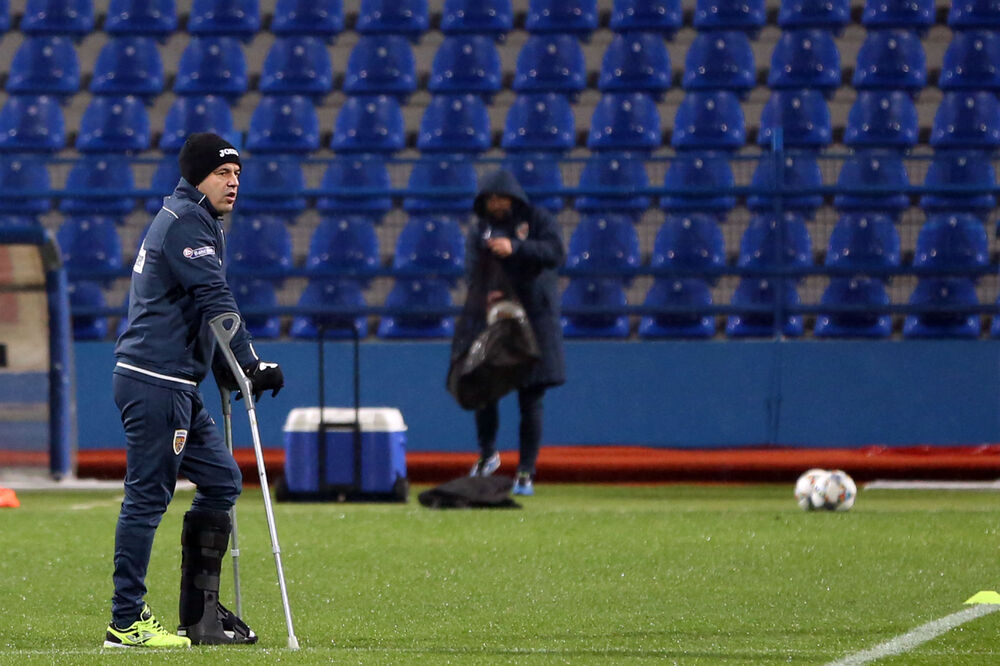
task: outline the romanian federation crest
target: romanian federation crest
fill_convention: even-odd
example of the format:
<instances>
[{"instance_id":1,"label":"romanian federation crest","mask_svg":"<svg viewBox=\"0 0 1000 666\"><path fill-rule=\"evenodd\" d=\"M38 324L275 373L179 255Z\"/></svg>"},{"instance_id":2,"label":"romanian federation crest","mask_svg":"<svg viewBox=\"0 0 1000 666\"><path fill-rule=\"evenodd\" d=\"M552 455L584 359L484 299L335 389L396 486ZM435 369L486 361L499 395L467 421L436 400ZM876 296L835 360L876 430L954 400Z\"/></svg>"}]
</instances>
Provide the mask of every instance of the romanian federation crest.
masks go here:
<instances>
[{"instance_id":1,"label":"romanian federation crest","mask_svg":"<svg viewBox=\"0 0 1000 666\"><path fill-rule=\"evenodd\" d=\"M179 455L182 451L185 445L188 433L187 429L178 429L174 431L173 442L173 450L175 455Z\"/></svg>"}]
</instances>

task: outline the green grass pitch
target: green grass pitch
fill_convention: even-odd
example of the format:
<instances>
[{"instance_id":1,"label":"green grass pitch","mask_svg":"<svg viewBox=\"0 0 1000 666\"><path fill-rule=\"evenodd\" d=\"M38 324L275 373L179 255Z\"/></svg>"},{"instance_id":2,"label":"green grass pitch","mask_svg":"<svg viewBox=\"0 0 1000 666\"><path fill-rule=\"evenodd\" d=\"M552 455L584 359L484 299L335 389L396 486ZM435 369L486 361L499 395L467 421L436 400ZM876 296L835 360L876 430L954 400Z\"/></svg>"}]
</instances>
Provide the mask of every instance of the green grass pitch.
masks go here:
<instances>
[{"instance_id":1,"label":"green grass pitch","mask_svg":"<svg viewBox=\"0 0 1000 666\"><path fill-rule=\"evenodd\" d=\"M1000 588L998 545L1000 494L978 492L860 491L856 507L847 514L800 512L790 486L575 486L541 484L519 511L432 511L419 506L414 494L408 504L275 504L276 518L300 652L289 651L260 490L248 489L238 504L245 618L262 637L258 646L202 648L142 655L142 663L243 664L295 663L428 664L822 664L879 644L925 623L959 611L974 592ZM0 509L0 665L124 663L137 655L99 649L109 614L114 529L121 492L20 492L21 509ZM980 617L883 664L991 664L1000 660L1000 613ZM148 601L166 627L176 628L181 518L193 495L179 491L158 532L148 579ZM223 574L223 600L231 600L232 577L228 557Z\"/></svg>"}]
</instances>

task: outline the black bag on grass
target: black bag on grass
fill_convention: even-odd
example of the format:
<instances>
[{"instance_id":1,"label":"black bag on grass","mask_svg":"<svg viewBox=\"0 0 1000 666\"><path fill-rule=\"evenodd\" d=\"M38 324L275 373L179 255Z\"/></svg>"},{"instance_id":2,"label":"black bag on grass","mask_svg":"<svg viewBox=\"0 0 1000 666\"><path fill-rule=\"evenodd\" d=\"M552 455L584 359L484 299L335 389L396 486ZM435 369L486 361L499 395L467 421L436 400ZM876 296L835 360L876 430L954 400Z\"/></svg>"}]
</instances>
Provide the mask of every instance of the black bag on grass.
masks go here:
<instances>
[{"instance_id":1,"label":"black bag on grass","mask_svg":"<svg viewBox=\"0 0 1000 666\"><path fill-rule=\"evenodd\" d=\"M463 476L418 494L418 501L424 506L435 509L454 508L521 508L521 506L511 498L510 493L513 486L513 478L502 476L479 477Z\"/></svg>"}]
</instances>

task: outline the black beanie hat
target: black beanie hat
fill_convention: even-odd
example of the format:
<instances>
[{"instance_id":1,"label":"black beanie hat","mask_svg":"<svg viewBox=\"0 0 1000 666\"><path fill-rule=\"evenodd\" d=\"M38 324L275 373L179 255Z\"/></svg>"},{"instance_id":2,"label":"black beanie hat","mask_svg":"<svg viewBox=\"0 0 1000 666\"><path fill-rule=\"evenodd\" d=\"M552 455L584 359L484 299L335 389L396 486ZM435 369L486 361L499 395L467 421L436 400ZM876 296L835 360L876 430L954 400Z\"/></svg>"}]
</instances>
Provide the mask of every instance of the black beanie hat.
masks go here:
<instances>
[{"instance_id":1,"label":"black beanie hat","mask_svg":"<svg viewBox=\"0 0 1000 666\"><path fill-rule=\"evenodd\" d=\"M211 173L222 164L229 163L241 164L239 153L234 146L221 137L213 133L195 133L188 136L179 154L180 175L192 185L196 187Z\"/></svg>"}]
</instances>

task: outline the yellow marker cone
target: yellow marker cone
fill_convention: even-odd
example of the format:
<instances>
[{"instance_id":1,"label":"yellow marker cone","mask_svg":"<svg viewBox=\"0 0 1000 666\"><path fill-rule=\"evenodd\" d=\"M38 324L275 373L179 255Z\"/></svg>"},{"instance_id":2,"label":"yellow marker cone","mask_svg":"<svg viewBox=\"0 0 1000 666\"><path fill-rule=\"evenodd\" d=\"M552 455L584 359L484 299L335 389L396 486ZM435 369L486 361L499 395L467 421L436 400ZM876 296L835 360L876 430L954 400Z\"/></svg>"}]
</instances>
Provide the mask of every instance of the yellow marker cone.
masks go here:
<instances>
[{"instance_id":1,"label":"yellow marker cone","mask_svg":"<svg viewBox=\"0 0 1000 666\"><path fill-rule=\"evenodd\" d=\"M1000 592L986 590L988 591L981 591L976 594L963 603L968 604L977 604L1000 605Z\"/></svg>"}]
</instances>

